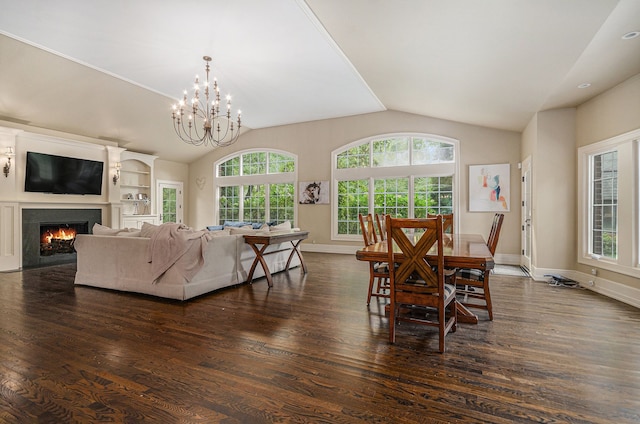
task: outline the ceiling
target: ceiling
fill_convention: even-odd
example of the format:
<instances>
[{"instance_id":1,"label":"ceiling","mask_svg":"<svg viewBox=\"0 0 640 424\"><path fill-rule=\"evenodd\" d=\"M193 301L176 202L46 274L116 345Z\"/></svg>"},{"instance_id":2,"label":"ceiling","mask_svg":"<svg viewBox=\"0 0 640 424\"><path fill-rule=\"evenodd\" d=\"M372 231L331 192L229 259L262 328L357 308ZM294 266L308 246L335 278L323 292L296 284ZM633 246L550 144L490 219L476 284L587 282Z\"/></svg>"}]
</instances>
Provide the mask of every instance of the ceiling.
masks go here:
<instances>
[{"instance_id":1,"label":"ceiling","mask_svg":"<svg viewBox=\"0 0 640 424\"><path fill-rule=\"evenodd\" d=\"M536 112L552 108L576 106L640 72L640 37L624 41L623 34L640 30L640 1L634 0L242 0L231 1L81 0L0 0L0 119L112 141L128 149L155 154L164 159L190 163L208 149L185 145L176 137L171 124L171 106L197 75L204 76L204 55L213 56L212 73L218 80L224 93L232 93L234 106L241 109L246 130L388 110L393 110L520 132ZM576 88L583 83L591 83L587 89Z\"/></svg>"}]
</instances>

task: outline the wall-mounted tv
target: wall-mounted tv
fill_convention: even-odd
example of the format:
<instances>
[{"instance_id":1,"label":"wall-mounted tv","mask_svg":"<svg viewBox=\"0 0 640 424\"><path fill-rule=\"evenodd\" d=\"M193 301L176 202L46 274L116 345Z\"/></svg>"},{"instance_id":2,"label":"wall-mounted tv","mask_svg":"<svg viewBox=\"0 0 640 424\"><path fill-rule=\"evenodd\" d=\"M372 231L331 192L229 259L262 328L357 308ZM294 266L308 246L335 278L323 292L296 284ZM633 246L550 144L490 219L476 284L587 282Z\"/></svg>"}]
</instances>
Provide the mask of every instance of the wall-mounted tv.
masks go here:
<instances>
[{"instance_id":1,"label":"wall-mounted tv","mask_svg":"<svg viewBox=\"0 0 640 424\"><path fill-rule=\"evenodd\" d=\"M100 161L86 160L33 152L27 152L25 180L25 192L39 192L61 194L85 194L100 195L101 193L104 163Z\"/></svg>"}]
</instances>

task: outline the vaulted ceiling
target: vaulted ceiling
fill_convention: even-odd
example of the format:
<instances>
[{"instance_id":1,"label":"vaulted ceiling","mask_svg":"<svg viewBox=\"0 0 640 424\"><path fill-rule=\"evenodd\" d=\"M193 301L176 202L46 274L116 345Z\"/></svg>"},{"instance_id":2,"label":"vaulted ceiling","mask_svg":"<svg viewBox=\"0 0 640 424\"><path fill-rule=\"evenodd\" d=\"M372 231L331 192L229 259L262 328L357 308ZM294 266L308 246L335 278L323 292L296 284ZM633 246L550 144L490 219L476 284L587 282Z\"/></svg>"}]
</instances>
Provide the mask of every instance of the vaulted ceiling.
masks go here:
<instances>
[{"instance_id":1,"label":"vaulted ceiling","mask_svg":"<svg viewBox=\"0 0 640 424\"><path fill-rule=\"evenodd\" d=\"M201 156L204 148L185 145L175 135L171 121L171 106L204 70L203 55L213 56L212 69L224 92L233 94L234 106L242 109L246 130L387 110L394 110L520 132L537 111L578 105L640 72L640 38L622 39L623 35L640 29L640 1L634 0L255 0L220 1L86 0L0 0L0 119L118 142L122 147L188 163ZM578 89L583 82L591 84L588 88Z\"/></svg>"}]
</instances>

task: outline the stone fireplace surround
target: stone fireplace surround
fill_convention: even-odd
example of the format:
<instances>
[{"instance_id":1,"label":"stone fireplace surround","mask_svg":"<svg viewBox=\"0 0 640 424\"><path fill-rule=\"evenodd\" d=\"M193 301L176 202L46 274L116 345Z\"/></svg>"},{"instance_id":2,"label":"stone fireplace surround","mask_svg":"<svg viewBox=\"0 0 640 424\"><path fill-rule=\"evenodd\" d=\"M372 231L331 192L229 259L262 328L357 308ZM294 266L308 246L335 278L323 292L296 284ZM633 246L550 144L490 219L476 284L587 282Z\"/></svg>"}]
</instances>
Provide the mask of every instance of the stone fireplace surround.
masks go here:
<instances>
[{"instance_id":1,"label":"stone fireplace surround","mask_svg":"<svg viewBox=\"0 0 640 424\"><path fill-rule=\"evenodd\" d=\"M89 233L95 223L102 223L102 209L86 208L88 209L22 209L22 268L45 266L64 263L76 262L76 254L74 253L45 256L40 256L40 228L41 224L73 224L86 222Z\"/></svg>"}]
</instances>

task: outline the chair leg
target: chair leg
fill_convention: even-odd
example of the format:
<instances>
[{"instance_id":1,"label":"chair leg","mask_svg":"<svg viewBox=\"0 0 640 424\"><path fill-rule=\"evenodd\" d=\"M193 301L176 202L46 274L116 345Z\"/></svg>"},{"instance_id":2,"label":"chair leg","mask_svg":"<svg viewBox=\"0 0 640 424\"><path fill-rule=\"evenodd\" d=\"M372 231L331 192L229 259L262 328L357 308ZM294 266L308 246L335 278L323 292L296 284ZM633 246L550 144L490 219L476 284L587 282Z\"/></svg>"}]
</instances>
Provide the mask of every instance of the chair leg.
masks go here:
<instances>
[{"instance_id":1,"label":"chair leg","mask_svg":"<svg viewBox=\"0 0 640 424\"><path fill-rule=\"evenodd\" d=\"M382 293L383 289L382 287L383 285L383 278L379 277L378 276L377 287L377 293Z\"/></svg>"},{"instance_id":2,"label":"chair leg","mask_svg":"<svg viewBox=\"0 0 640 424\"><path fill-rule=\"evenodd\" d=\"M395 344L395 336L396 314L396 307L395 303L392 299L389 306L389 340L391 344Z\"/></svg>"},{"instance_id":3,"label":"chair leg","mask_svg":"<svg viewBox=\"0 0 640 424\"><path fill-rule=\"evenodd\" d=\"M488 312L489 320L493 321L492 304L489 287L489 272L485 273L484 285L483 286L484 296L486 303L487 310Z\"/></svg>"},{"instance_id":4,"label":"chair leg","mask_svg":"<svg viewBox=\"0 0 640 424\"><path fill-rule=\"evenodd\" d=\"M368 293L367 300L367 305L371 304L370 303L371 298L374 285L374 272L373 265L374 264L370 263L370 277Z\"/></svg>"},{"instance_id":5,"label":"chair leg","mask_svg":"<svg viewBox=\"0 0 640 424\"><path fill-rule=\"evenodd\" d=\"M452 334L453 333L457 331L457 309L458 311L457 304L457 300L454 298L452 302L451 302L449 306L451 310L450 309L450 313L454 320L453 325L451 329Z\"/></svg>"},{"instance_id":6,"label":"chair leg","mask_svg":"<svg viewBox=\"0 0 640 424\"><path fill-rule=\"evenodd\" d=\"M439 352L444 354L445 350L445 330L447 323L446 316L446 312L444 307L439 307L438 309L439 323L438 321L439 337Z\"/></svg>"}]
</instances>

